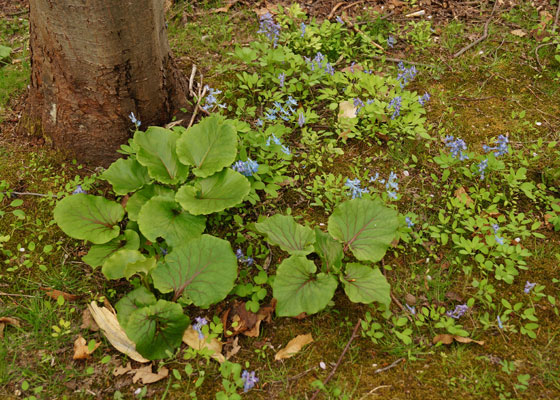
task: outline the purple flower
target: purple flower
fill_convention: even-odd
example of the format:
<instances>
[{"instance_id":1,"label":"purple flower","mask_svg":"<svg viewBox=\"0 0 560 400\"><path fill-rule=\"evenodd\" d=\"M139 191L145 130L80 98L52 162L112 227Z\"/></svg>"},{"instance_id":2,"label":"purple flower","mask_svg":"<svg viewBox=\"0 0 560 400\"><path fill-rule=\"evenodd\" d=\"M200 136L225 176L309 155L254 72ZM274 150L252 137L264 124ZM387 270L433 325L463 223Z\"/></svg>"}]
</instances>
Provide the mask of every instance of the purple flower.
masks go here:
<instances>
[{"instance_id":1,"label":"purple flower","mask_svg":"<svg viewBox=\"0 0 560 400\"><path fill-rule=\"evenodd\" d=\"M401 96L396 96L396 97L392 99L388 106L388 108L393 108L393 113L391 117L392 120L396 118L395 117L400 115L401 103L402 99Z\"/></svg>"},{"instance_id":2,"label":"purple flower","mask_svg":"<svg viewBox=\"0 0 560 400\"><path fill-rule=\"evenodd\" d=\"M240 173L245 176L251 176L258 171L259 164L255 161L249 159L246 161L238 161L232 165L232 169Z\"/></svg>"},{"instance_id":3,"label":"purple flower","mask_svg":"<svg viewBox=\"0 0 560 400\"><path fill-rule=\"evenodd\" d=\"M255 375L255 371L249 372L245 369L242 374L242 379L244 383L244 392L246 392L253 388L255 385L259 380Z\"/></svg>"},{"instance_id":4,"label":"purple flower","mask_svg":"<svg viewBox=\"0 0 560 400\"><path fill-rule=\"evenodd\" d=\"M418 101L421 106L424 106L426 102L428 102L430 100L430 96L426 91L423 96L419 97Z\"/></svg>"},{"instance_id":5,"label":"purple flower","mask_svg":"<svg viewBox=\"0 0 560 400\"><path fill-rule=\"evenodd\" d=\"M350 180L349 177L344 185L349 188L351 192L352 199L357 198L361 198L363 194L364 193L369 193L369 190L366 188L362 189L360 186L361 183L359 179Z\"/></svg>"},{"instance_id":6,"label":"purple flower","mask_svg":"<svg viewBox=\"0 0 560 400\"><path fill-rule=\"evenodd\" d=\"M244 255L242 250L239 248L238 250L237 248L236 255L237 259L240 260L244 259Z\"/></svg>"},{"instance_id":7,"label":"purple flower","mask_svg":"<svg viewBox=\"0 0 560 400\"><path fill-rule=\"evenodd\" d=\"M264 33L267 38L273 42L273 46L276 47L280 33L280 26L275 23L270 13L266 13L260 17L259 24L260 22L260 30L256 33Z\"/></svg>"},{"instance_id":8,"label":"purple flower","mask_svg":"<svg viewBox=\"0 0 560 400\"><path fill-rule=\"evenodd\" d=\"M359 98L354 98L353 100L353 104L355 108L356 106L356 114L360 113L359 112L365 105L361 99Z\"/></svg>"},{"instance_id":9,"label":"purple flower","mask_svg":"<svg viewBox=\"0 0 560 400\"><path fill-rule=\"evenodd\" d=\"M488 165L488 159L484 159L477 165L479 174L480 174L480 179L483 180L484 180L485 176L485 171Z\"/></svg>"},{"instance_id":10,"label":"purple flower","mask_svg":"<svg viewBox=\"0 0 560 400\"><path fill-rule=\"evenodd\" d=\"M462 152L467 150L467 145L463 140L458 138L456 139L452 136L448 136L444 138L445 145L450 149L453 158L458 158L462 161L468 159L468 155Z\"/></svg>"},{"instance_id":11,"label":"purple flower","mask_svg":"<svg viewBox=\"0 0 560 400\"><path fill-rule=\"evenodd\" d=\"M202 332L202 326L209 324L205 317L197 317L195 318L196 322L193 326L193 328L198 334L200 340L204 339L204 335Z\"/></svg>"},{"instance_id":12,"label":"purple flower","mask_svg":"<svg viewBox=\"0 0 560 400\"><path fill-rule=\"evenodd\" d=\"M500 329L503 329L503 325L500 317L498 314L497 318L498 326Z\"/></svg>"},{"instance_id":13,"label":"purple flower","mask_svg":"<svg viewBox=\"0 0 560 400\"><path fill-rule=\"evenodd\" d=\"M343 20L342 20L340 16L337 16L336 19L337 23L342 24L340 25L344 25L345 24Z\"/></svg>"},{"instance_id":14,"label":"purple flower","mask_svg":"<svg viewBox=\"0 0 560 400\"><path fill-rule=\"evenodd\" d=\"M400 83L401 88L405 88L403 87L410 81L414 79L417 73L415 66L412 66L408 69L405 67L403 62L399 62L398 67L400 72L399 73L397 77L397 79Z\"/></svg>"},{"instance_id":15,"label":"purple flower","mask_svg":"<svg viewBox=\"0 0 560 400\"><path fill-rule=\"evenodd\" d=\"M499 135L498 139L496 141L496 145L498 146L492 147L486 145L482 145L485 152L494 151L495 158L496 157L498 157L509 152L508 145L509 141L508 137L507 137L503 135Z\"/></svg>"},{"instance_id":16,"label":"purple flower","mask_svg":"<svg viewBox=\"0 0 560 400\"><path fill-rule=\"evenodd\" d=\"M305 123L306 122L304 114L301 112L300 111L298 118L298 125L302 128Z\"/></svg>"},{"instance_id":17,"label":"purple flower","mask_svg":"<svg viewBox=\"0 0 560 400\"><path fill-rule=\"evenodd\" d=\"M222 93L222 91L215 89L212 88L207 85L205 85L205 89L209 92L205 99L205 103L201 108L206 111L208 112L216 106L221 107L219 108L224 108L227 106L224 104L219 104L215 96Z\"/></svg>"},{"instance_id":18,"label":"purple flower","mask_svg":"<svg viewBox=\"0 0 560 400\"><path fill-rule=\"evenodd\" d=\"M301 27L301 37L304 37L306 29L306 26L304 22L301 22L300 29Z\"/></svg>"},{"instance_id":19,"label":"purple flower","mask_svg":"<svg viewBox=\"0 0 560 400\"><path fill-rule=\"evenodd\" d=\"M405 304L406 307L412 315L416 315L416 310L414 306L410 306L407 304Z\"/></svg>"},{"instance_id":20,"label":"purple flower","mask_svg":"<svg viewBox=\"0 0 560 400\"><path fill-rule=\"evenodd\" d=\"M465 304L461 305L457 305L453 311L450 310L446 312L447 316L455 319L459 319L462 316L468 311L469 307Z\"/></svg>"},{"instance_id":21,"label":"purple flower","mask_svg":"<svg viewBox=\"0 0 560 400\"><path fill-rule=\"evenodd\" d=\"M279 83L280 87L284 87L285 80L286 74L284 73L282 73L278 75Z\"/></svg>"},{"instance_id":22,"label":"purple flower","mask_svg":"<svg viewBox=\"0 0 560 400\"><path fill-rule=\"evenodd\" d=\"M87 194L87 191L83 190L81 186L82 185L77 185L76 189L71 193L74 194Z\"/></svg>"},{"instance_id":23,"label":"purple flower","mask_svg":"<svg viewBox=\"0 0 560 400\"><path fill-rule=\"evenodd\" d=\"M395 43L396 43L396 41L394 37L393 36L389 36L387 39L387 43L388 47L393 48Z\"/></svg>"},{"instance_id":24,"label":"purple flower","mask_svg":"<svg viewBox=\"0 0 560 400\"><path fill-rule=\"evenodd\" d=\"M524 292L525 294L529 294L532 289L536 286L536 283L532 283L528 281L527 280L524 288Z\"/></svg>"}]
</instances>

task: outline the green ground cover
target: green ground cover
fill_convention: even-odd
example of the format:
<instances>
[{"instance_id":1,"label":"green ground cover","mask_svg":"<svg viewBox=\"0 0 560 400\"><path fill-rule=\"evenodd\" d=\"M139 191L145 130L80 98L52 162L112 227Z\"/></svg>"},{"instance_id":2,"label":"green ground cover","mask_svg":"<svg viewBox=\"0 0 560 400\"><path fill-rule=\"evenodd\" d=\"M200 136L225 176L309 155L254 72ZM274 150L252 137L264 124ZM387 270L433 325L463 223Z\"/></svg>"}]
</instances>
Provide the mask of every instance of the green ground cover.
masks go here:
<instances>
[{"instance_id":1,"label":"green ground cover","mask_svg":"<svg viewBox=\"0 0 560 400\"><path fill-rule=\"evenodd\" d=\"M269 19L242 7L216 14L213 3L195 9L180 1L169 11L169 35L174 52L185 64L196 63L209 87L198 103L211 115L188 131L180 128L155 130L137 126L120 162L104 173L66 161L63 154L7 139L7 123L0 139L0 318L6 318L0 348L0 395L27 398L309 398L319 389L319 398L347 399L386 398L556 399L560 396L558 321L560 242L560 136L558 30L553 20L526 2L496 12L487 39L457 58L452 55L482 33L482 24L389 19L367 10L358 16L317 22L296 6L277 9ZM131 359L116 351L103 335L82 325L83 312L91 301L115 303L120 322L143 356L153 360L153 372L166 368L169 376L153 384L132 383L130 375L113 374ZM2 25L3 44L12 49L0 77L0 99L4 116L26 83L26 20L19 16ZM199 257L184 242L221 249L221 275L203 275L205 283L197 287L180 276L172 283L174 261ZM262 323L256 337L228 337L245 319L223 325L223 313L239 301L247 312L266 312L273 296L279 301L271 320ZM94 201L117 210L107 221L103 237L92 235L68 215ZM179 345L183 329L192 323L207 339L225 342L224 354L240 346L227 362L220 364L207 352ZM292 357L278 362L274 355L297 335L311 334L314 340ZM86 360L73 360L74 342L81 335L93 353ZM217 134L225 145L218 150L189 140L194 136ZM115 240L108 257L94 257L90 251ZM176 173L154 161L152 149L166 156ZM167 217L185 222L191 231L169 229ZM122 308L133 289L136 310ZM323 383L350 342L331 380ZM253 371L259 381L252 387L245 372ZM371 213L377 229L360 222ZM203 195L211 185L213 203ZM359 246L363 231L372 235ZM488 18L492 6L479 9ZM404 58L402 64L383 58ZM156 321L155 335L147 321ZM201 147L208 156L200 161Z\"/></svg>"}]
</instances>

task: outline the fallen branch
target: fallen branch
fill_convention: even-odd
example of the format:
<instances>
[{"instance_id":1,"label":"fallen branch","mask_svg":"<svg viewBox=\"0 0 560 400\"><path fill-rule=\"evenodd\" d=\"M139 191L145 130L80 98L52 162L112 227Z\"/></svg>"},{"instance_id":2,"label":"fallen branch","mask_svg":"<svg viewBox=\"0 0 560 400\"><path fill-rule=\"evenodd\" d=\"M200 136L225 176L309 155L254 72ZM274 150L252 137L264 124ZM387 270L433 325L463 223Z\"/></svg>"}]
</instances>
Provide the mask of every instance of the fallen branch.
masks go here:
<instances>
[{"instance_id":1,"label":"fallen branch","mask_svg":"<svg viewBox=\"0 0 560 400\"><path fill-rule=\"evenodd\" d=\"M491 13L490 17L487 20L484 26L484 32L482 36L470 44L464 47L456 53L453 55L453 59L458 57L487 38L488 36L488 28L498 4L499 0L495 0L494 6Z\"/></svg>"},{"instance_id":2,"label":"fallen branch","mask_svg":"<svg viewBox=\"0 0 560 400\"><path fill-rule=\"evenodd\" d=\"M380 373L388 370L395 367L401 362L405 360L404 358L399 358L401 359L398 359L388 366L375 370L374 373Z\"/></svg>"},{"instance_id":3,"label":"fallen branch","mask_svg":"<svg viewBox=\"0 0 560 400\"><path fill-rule=\"evenodd\" d=\"M12 195L14 194L20 196L30 196L49 197L56 198L59 196L53 195L45 194L30 192L20 192L13 191L9 192L1 192L2 194L7 195L9 194Z\"/></svg>"},{"instance_id":4,"label":"fallen branch","mask_svg":"<svg viewBox=\"0 0 560 400\"><path fill-rule=\"evenodd\" d=\"M347 343L336 364L325 380L323 382L323 386L327 384L334 375L342 360L349 348L354 339L358 336L357 332L361 325L361 319L359 319L354 327L352 334ZM317 389L311 398L313 400L317 397L321 390L322 389Z\"/></svg>"},{"instance_id":5,"label":"fallen branch","mask_svg":"<svg viewBox=\"0 0 560 400\"><path fill-rule=\"evenodd\" d=\"M345 4L345 2L339 2L333 7L331 11L327 17L328 20L333 19L331 18L335 15L334 14L338 8Z\"/></svg>"}]
</instances>

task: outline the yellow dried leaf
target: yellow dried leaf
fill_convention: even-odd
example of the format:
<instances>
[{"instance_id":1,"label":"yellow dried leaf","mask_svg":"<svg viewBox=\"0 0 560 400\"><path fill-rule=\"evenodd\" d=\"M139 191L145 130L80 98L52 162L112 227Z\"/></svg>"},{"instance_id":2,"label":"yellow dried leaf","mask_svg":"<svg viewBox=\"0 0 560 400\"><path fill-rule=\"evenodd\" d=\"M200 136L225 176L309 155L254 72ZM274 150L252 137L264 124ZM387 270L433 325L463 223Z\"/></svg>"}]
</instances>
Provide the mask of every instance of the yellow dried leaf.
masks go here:
<instances>
[{"instance_id":1,"label":"yellow dried leaf","mask_svg":"<svg viewBox=\"0 0 560 400\"><path fill-rule=\"evenodd\" d=\"M353 101L344 101L339 103L339 110L338 119L340 122L341 118L355 118L357 115L357 109L354 105Z\"/></svg>"},{"instance_id":2,"label":"yellow dried leaf","mask_svg":"<svg viewBox=\"0 0 560 400\"><path fill-rule=\"evenodd\" d=\"M129 361L124 367L120 366L116 368L113 372L113 375L116 376L120 376L131 371L132 371L131 363Z\"/></svg>"},{"instance_id":3,"label":"yellow dried leaf","mask_svg":"<svg viewBox=\"0 0 560 400\"><path fill-rule=\"evenodd\" d=\"M306 345L313 342L312 334L307 334L305 335L299 335L294 338L287 344L285 348L281 349L275 356L275 360L279 360L289 358L293 356L297 353Z\"/></svg>"},{"instance_id":4,"label":"yellow dried leaf","mask_svg":"<svg viewBox=\"0 0 560 400\"><path fill-rule=\"evenodd\" d=\"M81 360L86 359L99 347L100 343L96 343L91 351L85 339L80 335L74 342L74 351L73 360Z\"/></svg>"},{"instance_id":5,"label":"yellow dried leaf","mask_svg":"<svg viewBox=\"0 0 560 400\"><path fill-rule=\"evenodd\" d=\"M434 337L433 342L435 344L439 343L446 344L450 344L454 342L452 341L456 341L460 343L475 343L480 345L484 345L484 341L480 341L474 340L470 338L458 336L457 335L445 334L441 334Z\"/></svg>"},{"instance_id":6,"label":"yellow dried leaf","mask_svg":"<svg viewBox=\"0 0 560 400\"><path fill-rule=\"evenodd\" d=\"M132 379L134 384L141 380L143 384L147 384L157 382L167 377L169 373L169 370L163 366L158 372L154 373L152 371L152 365L150 364L136 370L135 374Z\"/></svg>"},{"instance_id":7,"label":"yellow dried leaf","mask_svg":"<svg viewBox=\"0 0 560 400\"><path fill-rule=\"evenodd\" d=\"M527 35L527 34L528 33L521 29L515 29L517 30L513 30L510 32L511 34L519 37L523 37Z\"/></svg>"},{"instance_id":8,"label":"yellow dried leaf","mask_svg":"<svg viewBox=\"0 0 560 400\"><path fill-rule=\"evenodd\" d=\"M207 340L207 338L199 339L199 333L191 326L183 333L183 342L192 348L196 350L208 349L213 351L212 358L221 363L223 363L226 359L222 353L222 343L215 338Z\"/></svg>"}]
</instances>

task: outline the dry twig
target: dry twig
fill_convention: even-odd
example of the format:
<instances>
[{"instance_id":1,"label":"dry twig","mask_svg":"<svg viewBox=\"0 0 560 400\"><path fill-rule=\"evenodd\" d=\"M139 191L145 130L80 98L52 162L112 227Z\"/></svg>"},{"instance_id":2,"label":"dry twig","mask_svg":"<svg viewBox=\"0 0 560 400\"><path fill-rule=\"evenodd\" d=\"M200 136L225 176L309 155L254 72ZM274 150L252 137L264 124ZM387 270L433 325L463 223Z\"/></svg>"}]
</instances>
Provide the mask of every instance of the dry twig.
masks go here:
<instances>
[{"instance_id":1,"label":"dry twig","mask_svg":"<svg viewBox=\"0 0 560 400\"><path fill-rule=\"evenodd\" d=\"M458 57L487 38L488 36L488 30L489 24L491 21L494 15L496 9L499 2L499 0L495 0L495 2L490 16L487 20L484 26L484 32L482 36L470 44L464 47L456 53L453 55L453 59Z\"/></svg>"},{"instance_id":2,"label":"dry twig","mask_svg":"<svg viewBox=\"0 0 560 400\"><path fill-rule=\"evenodd\" d=\"M395 361L388 366L375 370L374 373L380 373L388 370L395 367L401 362L405 360L404 358L400 358Z\"/></svg>"},{"instance_id":3,"label":"dry twig","mask_svg":"<svg viewBox=\"0 0 560 400\"><path fill-rule=\"evenodd\" d=\"M361 325L361 319L359 319L354 327L352 334L347 343L336 364L325 380L323 381L323 385L326 385L334 375L342 360L344 356L348 350L353 340L358 336L357 332ZM314 400L320 392L320 389L317 389L313 394L310 400Z\"/></svg>"},{"instance_id":4,"label":"dry twig","mask_svg":"<svg viewBox=\"0 0 560 400\"><path fill-rule=\"evenodd\" d=\"M370 55L371 58L382 61L388 61L397 63L402 62L406 64L421 66L436 69L437 67L436 65L432 64L428 64L411 61L404 59L396 58L392 58L374 55Z\"/></svg>"}]
</instances>

